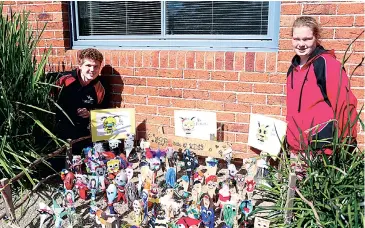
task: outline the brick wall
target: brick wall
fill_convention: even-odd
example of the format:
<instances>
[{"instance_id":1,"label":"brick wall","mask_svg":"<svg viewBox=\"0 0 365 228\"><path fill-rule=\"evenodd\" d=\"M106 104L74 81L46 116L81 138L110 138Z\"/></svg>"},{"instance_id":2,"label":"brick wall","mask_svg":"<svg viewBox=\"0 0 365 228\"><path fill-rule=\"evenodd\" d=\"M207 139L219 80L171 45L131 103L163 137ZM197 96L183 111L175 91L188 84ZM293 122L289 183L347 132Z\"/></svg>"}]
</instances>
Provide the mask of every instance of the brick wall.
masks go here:
<instances>
[{"instance_id":1,"label":"brick wall","mask_svg":"<svg viewBox=\"0 0 365 228\"><path fill-rule=\"evenodd\" d=\"M114 107L136 107L136 118L139 136L143 136L146 131L156 131L157 126L163 125L166 133L174 133L173 109L190 109L209 110L217 112L217 118L219 123L223 128L224 141L231 142L237 157L246 157L256 155L247 145L249 117L250 113L259 113L269 115L283 120L286 114L285 99L285 90L286 72L293 54L291 47L291 26L294 19L300 15L307 15L314 16L321 24L323 28L322 36L324 48L335 49L338 57L342 58L347 46L364 28L364 4L359 2L292 2L286 1L281 3L280 32L279 53L251 52L173 51L142 51L138 50L120 51L114 50L102 51L105 57L103 73L112 85L112 98ZM30 19L34 25L42 26L44 22L48 22L37 54L41 55L45 47L53 46L48 68L52 70L68 70L75 66L76 62L76 50L70 50L68 2L41 2L19 1L17 2L5 2L3 13L8 12L8 5L12 6L13 11L18 11L23 9L31 11ZM352 88L359 101L359 108L364 104L364 66L361 66L354 75L352 79ZM351 72L364 55L364 35L349 49L353 52L346 66L347 71ZM359 137L359 142L364 145L364 132Z\"/></svg>"}]
</instances>

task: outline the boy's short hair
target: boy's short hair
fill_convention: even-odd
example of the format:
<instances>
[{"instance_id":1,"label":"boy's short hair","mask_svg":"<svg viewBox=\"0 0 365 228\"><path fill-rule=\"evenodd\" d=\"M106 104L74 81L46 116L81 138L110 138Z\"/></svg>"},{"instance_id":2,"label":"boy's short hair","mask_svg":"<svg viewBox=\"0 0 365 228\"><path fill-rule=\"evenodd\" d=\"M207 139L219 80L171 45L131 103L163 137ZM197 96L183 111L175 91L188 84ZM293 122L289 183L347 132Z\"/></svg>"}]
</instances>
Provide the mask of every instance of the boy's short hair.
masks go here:
<instances>
[{"instance_id":1,"label":"boy's short hair","mask_svg":"<svg viewBox=\"0 0 365 228\"><path fill-rule=\"evenodd\" d=\"M95 61L99 61L101 64L103 61L103 56L101 52L96 49L92 48L86 48L88 49L79 50L77 53L78 62L81 66L82 65L85 58L90 59Z\"/></svg>"}]
</instances>

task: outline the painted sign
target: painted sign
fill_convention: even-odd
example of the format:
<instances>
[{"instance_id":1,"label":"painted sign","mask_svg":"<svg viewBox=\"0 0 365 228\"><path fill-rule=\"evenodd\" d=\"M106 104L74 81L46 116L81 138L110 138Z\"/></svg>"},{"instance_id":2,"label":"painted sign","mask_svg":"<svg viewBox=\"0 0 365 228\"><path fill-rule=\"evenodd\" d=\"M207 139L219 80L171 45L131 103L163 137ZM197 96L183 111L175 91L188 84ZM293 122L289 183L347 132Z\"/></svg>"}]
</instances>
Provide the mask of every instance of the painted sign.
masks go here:
<instances>
[{"instance_id":1,"label":"painted sign","mask_svg":"<svg viewBox=\"0 0 365 228\"><path fill-rule=\"evenodd\" d=\"M279 154L281 147L281 142L283 141L286 134L287 123L283 121L258 114L251 114L250 119L249 134L248 141L248 145L255 148L267 153L271 156L275 157Z\"/></svg>"},{"instance_id":2,"label":"painted sign","mask_svg":"<svg viewBox=\"0 0 365 228\"><path fill-rule=\"evenodd\" d=\"M172 145L175 151L178 151L179 148L184 149L188 148L198 155L203 156L209 157L207 156L223 159L226 153L224 152L228 151L232 151L230 143L224 142L210 141L206 140L194 139L187 138L175 136L170 136L162 134L152 133L147 133L147 139L150 143L151 149L156 149L160 148L163 149L167 147L168 145Z\"/></svg>"},{"instance_id":3,"label":"painted sign","mask_svg":"<svg viewBox=\"0 0 365 228\"><path fill-rule=\"evenodd\" d=\"M116 108L112 109L91 110L91 127L92 141L94 142L103 140L116 139L121 139L126 137L131 134L135 134L135 108Z\"/></svg>"},{"instance_id":4,"label":"painted sign","mask_svg":"<svg viewBox=\"0 0 365 228\"><path fill-rule=\"evenodd\" d=\"M216 140L217 134L217 124L216 113L212 112L199 111L183 110L174 110L175 136L185 137L206 140Z\"/></svg>"}]
</instances>

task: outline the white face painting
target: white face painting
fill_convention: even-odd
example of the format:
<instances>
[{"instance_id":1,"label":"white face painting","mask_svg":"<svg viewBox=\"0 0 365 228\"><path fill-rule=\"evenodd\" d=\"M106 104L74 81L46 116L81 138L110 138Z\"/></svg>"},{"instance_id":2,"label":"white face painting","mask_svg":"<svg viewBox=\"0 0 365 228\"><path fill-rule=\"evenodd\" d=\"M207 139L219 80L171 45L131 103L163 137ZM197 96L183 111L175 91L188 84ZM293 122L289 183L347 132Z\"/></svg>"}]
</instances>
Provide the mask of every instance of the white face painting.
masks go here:
<instances>
[{"instance_id":1,"label":"white face painting","mask_svg":"<svg viewBox=\"0 0 365 228\"><path fill-rule=\"evenodd\" d=\"M111 150L118 148L120 143L121 143L121 141L116 139L112 139L107 142L109 142L109 146Z\"/></svg>"}]
</instances>

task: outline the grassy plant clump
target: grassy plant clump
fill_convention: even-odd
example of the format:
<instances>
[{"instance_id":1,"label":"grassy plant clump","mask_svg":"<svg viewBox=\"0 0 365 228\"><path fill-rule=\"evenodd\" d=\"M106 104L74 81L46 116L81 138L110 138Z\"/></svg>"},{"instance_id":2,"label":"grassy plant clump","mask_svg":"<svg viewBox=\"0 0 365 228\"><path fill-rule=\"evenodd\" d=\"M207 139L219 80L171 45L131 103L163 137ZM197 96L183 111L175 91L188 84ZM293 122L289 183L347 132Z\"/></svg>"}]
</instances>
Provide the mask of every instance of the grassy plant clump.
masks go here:
<instances>
[{"instance_id":1,"label":"grassy plant clump","mask_svg":"<svg viewBox=\"0 0 365 228\"><path fill-rule=\"evenodd\" d=\"M51 79L45 77L44 68L51 49L46 50L38 62L35 55L37 52L37 46L44 28L40 30L33 30L28 20L29 13L15 13L11 12L2 14L0 18L0 60L0 178L5 177L11 178L21 171L25 171L30 181L33 182L32 178L30 174L31 170L25 170L26 166L48 150L54 150L57 146L57 138L51 133L51 129L54 124L54 113L51 112L53 103L50 97L51 83ZM3 7L0 3L0 11L3 12Z\"/></svg>"}]
</instances>

